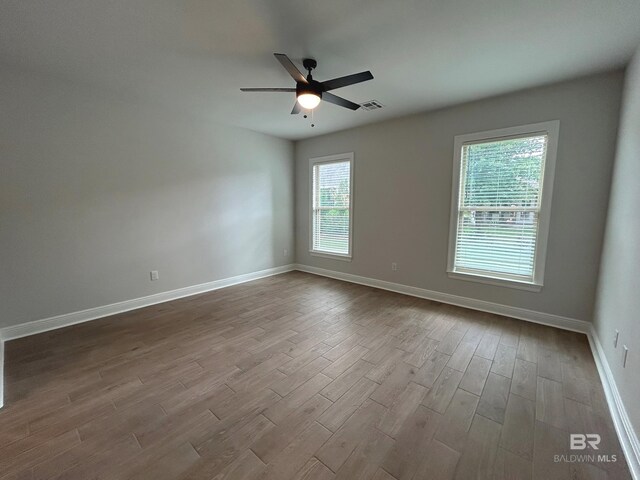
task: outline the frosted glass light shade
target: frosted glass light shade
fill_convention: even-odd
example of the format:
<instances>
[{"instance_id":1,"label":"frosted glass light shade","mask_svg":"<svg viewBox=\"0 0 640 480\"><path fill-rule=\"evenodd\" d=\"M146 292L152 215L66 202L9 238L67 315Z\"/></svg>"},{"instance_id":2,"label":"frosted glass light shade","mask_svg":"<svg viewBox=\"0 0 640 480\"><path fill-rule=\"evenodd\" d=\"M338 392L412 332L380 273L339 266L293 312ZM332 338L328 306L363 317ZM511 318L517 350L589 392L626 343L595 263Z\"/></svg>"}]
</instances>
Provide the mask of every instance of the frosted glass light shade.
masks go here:
<instances>
[{"instance_id":1,"label":"frosted glass light shade","mask_svg":"<svg viewBox=\"0 0 640 480\"><path fill-rule=\"evenodd\" d=\"M311 93L303 93L297 97L297 101L303 108L308 109L313 109L318 106L321 100L319 96Z\"/></svg>"}]
</instances>

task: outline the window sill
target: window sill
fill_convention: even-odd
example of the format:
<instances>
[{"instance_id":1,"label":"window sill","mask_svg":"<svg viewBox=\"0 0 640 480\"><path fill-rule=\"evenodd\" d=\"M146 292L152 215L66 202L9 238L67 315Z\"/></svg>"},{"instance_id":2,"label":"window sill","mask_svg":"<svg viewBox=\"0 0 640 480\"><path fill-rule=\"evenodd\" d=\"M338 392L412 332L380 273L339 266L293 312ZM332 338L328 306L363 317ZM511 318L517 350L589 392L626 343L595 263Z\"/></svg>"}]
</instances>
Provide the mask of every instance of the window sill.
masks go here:
<instances>
[{"instance_id":1,"label":"window sill","mask_svg":"<svg viewBox=\"0 0 640 480\"><path fill-rule=\"evenodd\" d=\"M326 258L343 261L350 262L351 262L351 255L347 255L339 254L310 250L309 253L313 256Z\"/></svg>"},{"instance_id":2,"label":"window sill","mask_svg":"<svg viewBox=\"0 0 640 480\"><path fill-rule=\"evenodd\" d=\"M448 271L448 277L455 279L504 287L536 292L541 292L543 285L541 284L522 282L515 280L509 280L467 273Z\"/></svg>"}]
</instances>

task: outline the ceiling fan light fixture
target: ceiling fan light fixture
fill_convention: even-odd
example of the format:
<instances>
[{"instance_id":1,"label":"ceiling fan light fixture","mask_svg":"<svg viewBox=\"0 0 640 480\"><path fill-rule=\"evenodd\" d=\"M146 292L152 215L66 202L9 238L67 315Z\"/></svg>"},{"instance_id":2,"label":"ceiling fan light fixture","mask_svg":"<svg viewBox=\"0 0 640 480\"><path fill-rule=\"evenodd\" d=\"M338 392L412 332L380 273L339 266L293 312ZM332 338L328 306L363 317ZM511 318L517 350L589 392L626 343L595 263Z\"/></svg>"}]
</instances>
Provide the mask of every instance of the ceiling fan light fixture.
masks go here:
<instances>
[{"instance_id":1,"label":"ceiling fan light fixture","mask_svg":"<svg viewBox=\"0 0 640 480\"><path fill-rule=\"evenodd\" d=\"M305 109L313 109L317 107L321 101L321 97L317 93L311 92L306 92L298 95L297 98L298 103Z\"/></svg>"},{"instance_id":2,"label":"ceiling fan light fixture","mask_svg":"<svg viewBox=\"0 0 640 480\"><path fill-rule=\"evenodd\" d=\"M241 88L240 91L251 92L296 92L296 102L290 114L298 114L303 109L311 110L317 107L322 100L352 110L358 109L362 106L329 92L333 90L373 79L373 75L368 71L336 78L322 82L313 79L311 71L317 67L316 60L308 58L303 59L303 66L309 72L306 77L301 73L293 62L285 54L273 53L276 58L296 82L296 88Z\"/></svg>"}]
</instances>

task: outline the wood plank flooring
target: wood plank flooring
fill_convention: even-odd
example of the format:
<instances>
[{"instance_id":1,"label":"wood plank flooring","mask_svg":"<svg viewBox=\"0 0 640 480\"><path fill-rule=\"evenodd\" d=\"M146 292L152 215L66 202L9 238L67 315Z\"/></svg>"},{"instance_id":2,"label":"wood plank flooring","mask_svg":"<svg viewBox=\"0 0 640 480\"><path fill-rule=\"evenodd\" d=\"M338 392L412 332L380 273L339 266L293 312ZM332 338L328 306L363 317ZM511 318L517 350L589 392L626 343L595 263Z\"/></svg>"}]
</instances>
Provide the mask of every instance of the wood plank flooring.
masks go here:
<instances>
[{"instance_id":1,"label":"wood plank flooring","mask_svg":"<svg viewBox=\"0 0 640 480\"><path fill-rule=\"evenodd\" d=\"M6 407L0 411L0 478L16 480L55 479L247 479L310 480L357 479L394 480L447 479L630 479L587 342L583 335L292 271L284 274L6 343ZM569 433L599 433L603 439L596 454L617 456L617 462L554 462L554 456L576 453L569 450Z\"/></svg>"}]
</instances>

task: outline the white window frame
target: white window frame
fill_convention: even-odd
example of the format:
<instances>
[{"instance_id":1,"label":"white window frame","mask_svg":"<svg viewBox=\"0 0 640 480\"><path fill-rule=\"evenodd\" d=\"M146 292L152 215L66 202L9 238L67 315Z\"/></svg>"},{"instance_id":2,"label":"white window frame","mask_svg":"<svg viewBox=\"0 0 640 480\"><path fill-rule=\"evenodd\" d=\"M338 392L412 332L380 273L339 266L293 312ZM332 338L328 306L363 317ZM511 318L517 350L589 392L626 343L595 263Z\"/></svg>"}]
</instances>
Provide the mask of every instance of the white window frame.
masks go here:
<instances>
[{"instance_id":1,"label":"white window frame","mask_svg":"<svg viewBox=\"0 0 640 480\"><path fill-rule=\"evenodd\" d=\"M346 261L351 261L352 257L353 233L354 174L354 152L349 152L340 154L310 158L309 163L309 251L311 255ZM346 162L347 160L350 164L349 205L349 231L348 254L341 254L313 249L313 212L314 206L313 202L314 195L313 174L315 166L319 164L338 163Z\"/></svg>"},{"instance_id":2,"label":"white window frame","mask_svg":"<svg viewBox=\"0 0 640 480\"><path fill-rule=\"evenodd\" d=\"M550 121L469 134L455 136L454 141L453 175L448 258L447 267L448 276L455 279L471 281L538 292L542 289L543 285L549 229L559 130L559 120ZM534 264L533 282L516 279L507 279L497 274L494 278L491 274L462 272L455 270L455 255L460 198L462 149L465 144L485 142L533 136L537 134L547 134L547 150L543 173L543 182L541 192L541 200Z\"/></svg>"}]
</instances>

